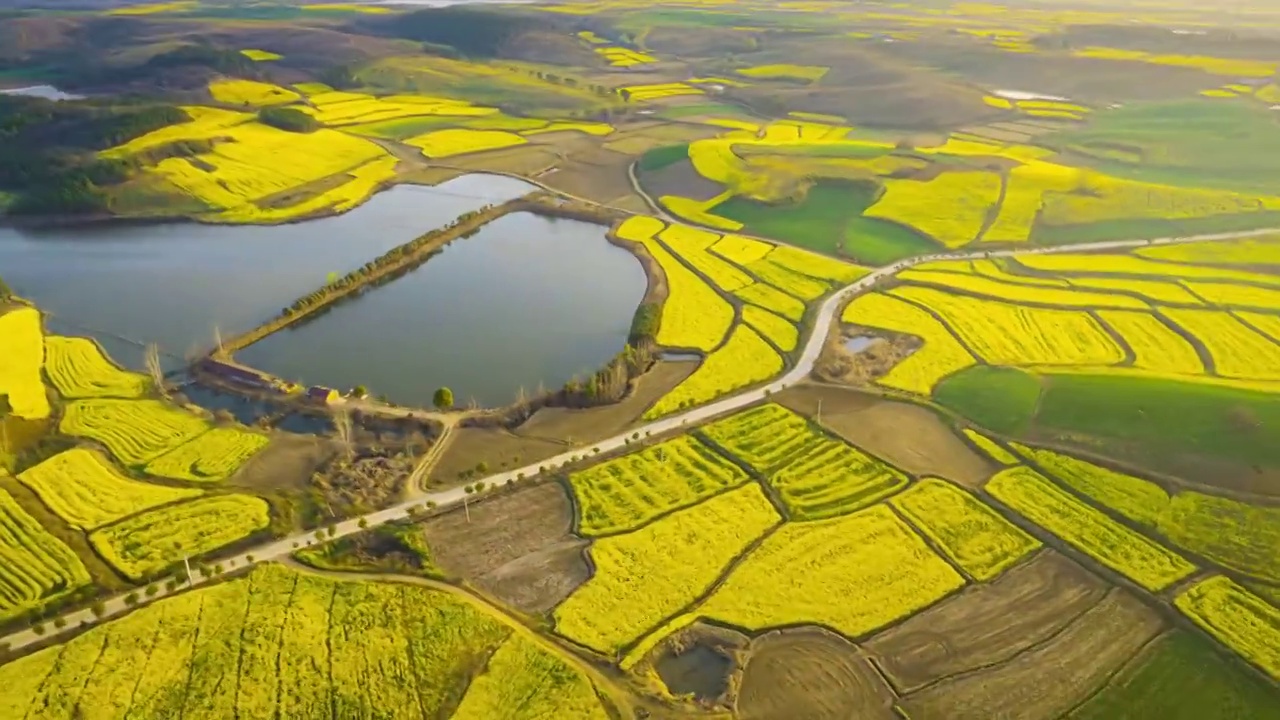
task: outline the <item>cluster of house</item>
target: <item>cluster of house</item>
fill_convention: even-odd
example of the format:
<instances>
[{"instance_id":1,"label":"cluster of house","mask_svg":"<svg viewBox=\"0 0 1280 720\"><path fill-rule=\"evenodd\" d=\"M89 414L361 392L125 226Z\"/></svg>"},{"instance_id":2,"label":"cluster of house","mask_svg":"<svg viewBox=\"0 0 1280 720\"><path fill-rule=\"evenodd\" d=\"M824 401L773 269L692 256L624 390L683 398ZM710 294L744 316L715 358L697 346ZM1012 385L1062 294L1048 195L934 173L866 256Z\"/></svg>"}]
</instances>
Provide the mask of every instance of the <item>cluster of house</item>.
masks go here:
<instances>
[{"instance_id":1,"label":"cluster of house","mask_svg":"<svg viewBox=\"0 0 1280 720\"><path fill-rule=\"evenodd\" d=\"M245 367L206 357L198 366L199 370L223 381L255 389L267 390L289 395L303 393L307 401L325 405L343 402L343 395L335 389L319 386L313 386L305 388L298 384L286 382Z\"/></svg>"}]
</instances>

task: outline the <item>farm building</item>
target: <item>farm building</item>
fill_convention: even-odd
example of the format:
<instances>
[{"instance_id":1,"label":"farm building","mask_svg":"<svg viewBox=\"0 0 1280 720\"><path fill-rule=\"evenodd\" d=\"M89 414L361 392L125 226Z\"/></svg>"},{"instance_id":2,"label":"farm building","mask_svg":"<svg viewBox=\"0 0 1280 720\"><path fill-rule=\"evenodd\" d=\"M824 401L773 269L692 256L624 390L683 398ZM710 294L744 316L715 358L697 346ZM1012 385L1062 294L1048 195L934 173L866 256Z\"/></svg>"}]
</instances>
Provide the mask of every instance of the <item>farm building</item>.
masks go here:
<instances>
[{"instance_id":1,"label":"farm building","mask_svg":"<svg viewBox=\"0 0 1280 720\"><path fill-rule=\"evenodd\" d=\"M274 383L268 378L250 369L237 366L206 358L199 366L200 370L224 380L253 387L266 388L274 387Z\"/></svg>"},{"instance_id":2,"label":"farm building","mask_svg":"<svg viewBox=\"0 0 1280 720\"><path fill-rule=\"evenodd\" d=\"M320 386L311 386L306 393L306 397L310 401L322 404L332 404L340 401L341 397L340 393L333 389Z\"/></svg>"}]
</instances>

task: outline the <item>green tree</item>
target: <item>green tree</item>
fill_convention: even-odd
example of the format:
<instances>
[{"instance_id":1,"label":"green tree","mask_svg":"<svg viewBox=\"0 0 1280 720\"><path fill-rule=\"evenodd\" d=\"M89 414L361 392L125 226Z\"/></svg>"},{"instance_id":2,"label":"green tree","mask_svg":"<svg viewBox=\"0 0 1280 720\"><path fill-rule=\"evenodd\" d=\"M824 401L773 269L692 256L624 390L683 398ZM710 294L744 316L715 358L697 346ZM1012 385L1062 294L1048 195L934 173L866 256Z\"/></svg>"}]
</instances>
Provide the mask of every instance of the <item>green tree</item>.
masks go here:
<instances>
[{"instance_id":1,"label":"green tree","mask_svg":"<svg viewBox=\"0 0 1280 720\"><path fill-rule=\"evenodd\" d=\"M433 399L433 403L437 409L444 410L452 408L454 404L454 396L452 390L447 387L440 387L434 394Z\"/></svg>"}]
</instances>

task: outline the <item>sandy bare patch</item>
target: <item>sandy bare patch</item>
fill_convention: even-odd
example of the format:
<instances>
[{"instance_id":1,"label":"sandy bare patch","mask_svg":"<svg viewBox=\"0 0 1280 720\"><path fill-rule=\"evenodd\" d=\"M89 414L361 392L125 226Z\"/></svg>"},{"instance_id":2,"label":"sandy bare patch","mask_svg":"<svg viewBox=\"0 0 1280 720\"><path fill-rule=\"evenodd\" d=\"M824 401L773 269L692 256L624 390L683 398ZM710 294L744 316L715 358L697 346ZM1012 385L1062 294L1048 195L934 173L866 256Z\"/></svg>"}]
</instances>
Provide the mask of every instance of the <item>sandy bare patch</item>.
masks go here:
<instances>
[{"instance_id":1,"label":"sandy bare patch","mask_svg":"<svg viewBox=\"0 0 1280 720\"><path fill-rule=\"evenodd\" d=\"M585 409L554 408L541 408L514 431L517 435L560 442L589 443L617 434L635 424L646 408L690 375L696 367L696 362L660 362L638 379L632 393L618 403Z\"/></svg>"}]
</instances>

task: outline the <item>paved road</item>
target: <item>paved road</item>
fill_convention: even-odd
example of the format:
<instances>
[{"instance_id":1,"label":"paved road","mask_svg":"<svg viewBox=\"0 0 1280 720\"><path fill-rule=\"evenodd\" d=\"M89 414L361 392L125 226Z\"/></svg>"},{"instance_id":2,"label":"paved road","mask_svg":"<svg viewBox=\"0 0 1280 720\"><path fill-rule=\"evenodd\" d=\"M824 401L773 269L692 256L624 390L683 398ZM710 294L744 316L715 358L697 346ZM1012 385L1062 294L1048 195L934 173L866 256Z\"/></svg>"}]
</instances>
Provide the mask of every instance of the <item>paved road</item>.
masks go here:
<instances>
[{"instance_id":1,"label":"paved road","mask_svg":"<svg viewBox=\"0 0 1280 720\"><path fill-rule=\"evenodd\" d=\"M778 392L808 376L824 345L829 324L836 320L841 306L855 295L871 289L878 283L911 266L935 260L957 260L1012 256L1019 254L1045 254L1116 249L1140 246L1237 239L1277 233L1280 229L1271 229L1151 240L1113 241L1066 246L993 251L977 251L933 254L906 259L878 269L842 289L824 301L815 319L814 328L793 368L766 386L746 391L665 419L661 419L585 447L576 448L534 464L489 476L482 481L488 486L502 485L520 475L531 477L542 467L558 466L594 452L607 453L623 448L633 433L638 432L641 436L658 435L702 422L763 400L767 394ZM261 545L220 562L226 569L239 569L249 565L284 558L300 547L317 542L314 533L303 533ZM430 501L441 507L461 503L469 497L462 487L428 493L362 517L368 528L406 517L408 509ZM87 609L62 615L67 625L60 631L47 622L43 637L28 629L0 638L0 643L17 649L77 627L82 621L94 621L95 617ZM361 531L360 517L333 525L335 538ZM120 614L129 608L122 595L106 600L104 617ZM190 583L196 587L208 581L197 574ZM164 596L162 592L152 598L140 597L141 604Z\"/></svg>"}]
</instances>

